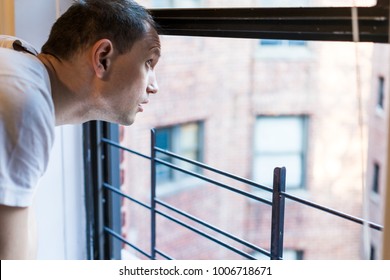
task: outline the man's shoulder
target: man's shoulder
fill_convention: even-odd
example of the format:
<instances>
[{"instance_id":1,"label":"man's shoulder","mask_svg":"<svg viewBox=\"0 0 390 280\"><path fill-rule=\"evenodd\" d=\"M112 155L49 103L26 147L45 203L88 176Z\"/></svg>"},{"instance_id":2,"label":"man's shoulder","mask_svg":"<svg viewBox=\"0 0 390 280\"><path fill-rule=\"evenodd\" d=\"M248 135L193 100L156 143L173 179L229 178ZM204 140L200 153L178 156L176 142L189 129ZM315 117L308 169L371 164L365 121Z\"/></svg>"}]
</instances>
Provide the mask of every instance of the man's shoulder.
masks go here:
<instances>
[{"instance_id":1,"label":"man's shoulder","mask_svg":"<svg viewBox=\"0 0 390 280\"><path fill-rule=\"evenodd\" d=\"M40 69L44 70L44 67L40 67L41 62L39 60L36 56L37 53L34 47L33 47L24 41L18 38L12 36L4 35L0 35L0 61L3 61L0 65L0 75L12 76L21 74L24 75L24 72L27 72L27 76L30 76L28 72L32 69Z\"/></svg>"},{"instance_id":2,"label":"man's shoulder","mask_svg":"<svg viewBox=\"0 0 390 280\"><path fill-rule=\"evenodd\" d=\"M5 35L1 35L0 33L0 47L2 48L13 49L13 44L18 38L11 36Z\"/></svg>"},{"instance_id":3,"label":"man's shoulder","mask_svg":"<svg viewBox=\"0 0 390 280\"><path fill-rule=\"evenodd\" d=\"M39 61L37 57L29 54L13 50L14 49L0 47L0 58L2 62L1 61L0 68L0 75L2 74L9 69L10 71L14 71L19 69L21 70L32 67L35 67L35 64L39 63Z\"/></svg>"},{"instance_id":4,"label":"man's shoulder","mask_svg":"<svg viewBox=\"0 0 390 280\"><path fill-rule=\"evenodd\" d=\"M27 83L26 87L39 88L40 91L44 91L47 97L51 96L51 88L49 75L45 66L36 56L24 51L16 51L13 49L0 47L0 79L1 83L12 83L16 85L20 88ZM11 39L7 40L11 42Z\"/></svg>"},{"instance_id":5,"label":"man's shoulder","mask_svg":"<svg viewBox=\"0 0 390 280\"><path fill-rule=\"evenodd\" d=\"M21 110L24 112L37 110L33 115L40 115L43 111L47 118L53 118L54 107L51 95L51 90L50 79L46 69L42 62L35 56L27 52L19 51L12 49L0 47L0 98L3 102L3 106L7 103L13 110L16 113ZM8 37L4 40L4 36L0 36L4 47L5 41L11 42L13 37Z\"/></svg>"},{"instance_id":6,"label":"man's shoulder","mask_svg":"<svg viewBox=\"0 0 390 280\"><path fill-rule=\"evenodd\" d=\"M26 52L35 55L39 54L38 53L36 49L36 48L27 42L19 38L7 35L1 35L0 33L0 48L12 49L18 51Z\"/></svg>"}]
</instances>

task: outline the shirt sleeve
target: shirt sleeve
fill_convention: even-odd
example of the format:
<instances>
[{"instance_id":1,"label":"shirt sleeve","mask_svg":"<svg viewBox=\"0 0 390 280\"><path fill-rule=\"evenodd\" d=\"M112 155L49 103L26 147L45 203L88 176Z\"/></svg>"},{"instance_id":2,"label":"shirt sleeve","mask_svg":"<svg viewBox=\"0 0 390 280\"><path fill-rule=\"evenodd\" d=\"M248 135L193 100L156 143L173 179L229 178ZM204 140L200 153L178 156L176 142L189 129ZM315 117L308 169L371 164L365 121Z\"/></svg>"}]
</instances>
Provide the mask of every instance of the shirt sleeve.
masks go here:
<instances>
[{"instance_id":1,"label":"shirt sleeve","mask_svg":"<svg viewBox=\"0 0 390 280\"><path fill-rule=\"evenodd\" d=\"M38 181L45 171L49 160L49 155L54 139L54 124L52 113L38 87L35 87L30 83L21 81L0 84L0 204L19 207L25 207L31 205Z\"/></svg>"}]
</instances>

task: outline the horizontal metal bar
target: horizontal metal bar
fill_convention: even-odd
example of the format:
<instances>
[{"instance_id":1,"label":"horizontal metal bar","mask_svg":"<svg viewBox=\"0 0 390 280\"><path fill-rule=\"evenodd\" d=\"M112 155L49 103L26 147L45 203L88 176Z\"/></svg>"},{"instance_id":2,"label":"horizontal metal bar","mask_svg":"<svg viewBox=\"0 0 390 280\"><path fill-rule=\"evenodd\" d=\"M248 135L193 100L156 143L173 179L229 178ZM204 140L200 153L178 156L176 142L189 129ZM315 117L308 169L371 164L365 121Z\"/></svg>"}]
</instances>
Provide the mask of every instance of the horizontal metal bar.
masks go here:
<instances>
[{"instance_id":1,"label":"horizontal metal bar","mask_svg":"<svg viewBox=\"0 0 390 280\"><path fill-rule=\"evenodd\" d=\"M175 260L173 258L169 256L165 253L164 253L161 251L157 249L155 249L156 253L157 253L163 257L168 260Z\"/></svg>"},{"instance_id":2,"label":"horizontal metal bar","mask_svg":"<svg viewBox=\"0 0 390 280\"><path fill-rule=\"evenodd\" d=\"M144 158L147 159L151 160L151 157L147 155L140 153L125 147L119 144L118 143L106 138L101 138L102 142L115 147L122 150L126 151Z\"/></svg>"},{"instance_id":3,"label":"horizontal metal bar","mask_svg":"<svg viewBox=\"0 0 390 280\"><path fill-rule=\"evenodd\" d=\"M265 186L259 184L255 182L239 176L220 170L200 162L183 157L179 155L166 150L160 149L162 148L155 147L155 150L159 152L169 156L186 162L203 168L216 173L236 180L252 186L258 188L262 189L269 192L272 192L272 188Z\"/></svg>"},{"instance_id":4,"label":"horizontal metal bar","mask_svg":"<svg viewBox=\"0 0 390 280\"><path fill-rule=\"evenodd\" d=\"M161 210L156 210L156 213L186 228L197 233L198 234L208 239L213 241L218 244L238 254L249 259L255 259L254 257L238 249L223 242L212 236L185 223L160 211Z\"/></svg>"},{"instance_id":5,"label":"horizontal metal bar","mask_svg":"<svg viewBox=\"0 0 390 280\"><path fill-rule=\"evenodd\" d=\"M291 200L295 201L299 203L328 213L345 219L359 224L368 224L370 228L380 231L382 231L383 227L379 225L356 217L336 210L326 207L320 205L303 199L297 197L284 192L282 192L281 195Z\"/></svg>"},{"instance_id":6,"label":"horizontal metal bar","mask_svg":"<svg viewBox=\"0 0 390 280\"><path fill-rule=\"evenodd\" d=\"M128 199L133 202L143 207L149 209L147 210L151 210L151 207L148 205L133 198L119 190L110 185L106 183L103 183L103 187L104 187L109 190L116 193L121 196Z\"/></svg>"},{"instance_id":7,"label":"horizontal metal bar","mask_svg":"<svg viewBox=\"0 0 390 280\"><path fill-rule=\"evenodd\" d=\"M209 178L197 173L187 170L175 165L160 159L156 158L155 161L176 170L180 171L184 173L208 182L226 189L252 199L263 203L268 205L272 205L272 202L254 195L248 192L243 191L227 185L217 181Z\"/></svg>"},{"instance_id":8,"label":"horizontal metal bar","mask_svg":"<svg viewBox=\"0 0 390 280\"><path fill-rule=\"evenodd\" d=\"M174 207L158 199L155 200L158 204L163 206L174 212L191 220L199 224L208 228L225 236L253 250L261 253L267 256L270 256L270 252L267 251L252 244L233 235L224 231L205 222Z\"/></svg>"},{"instance_id":9,"label":"horizontal metal bar","mask_svg":"<svg viewBox=\"0 0 390 280\"><path fill-rule=\"evenodd\" d=\"M190 9L156 9L151 11L157 23L161 26L160 34L173 35L201 36L222 37L267 39L313 40L330 41L353 41L352 14L351 7L339 7L323 8L212 8ZM359 35L360 41L377 42L383 43L388 41L388 3L386 6L378 5L374 7L358 7L358 13Z\"/></svg>"},{"instance_id":10,"label":"horizontal metal bar","mask_svg":"<svg viewBox=\"0 0 390 280\"><path fill-rule=\"evenodd\" d=\"M125 239L120 235L116 233L116 232L111 229L107 227L104 227L104 231L109 234L126 244L132 248L146 257L150 259L152 259L150 255L145 252L132 244Z\"/></svg>"}]
</instances>

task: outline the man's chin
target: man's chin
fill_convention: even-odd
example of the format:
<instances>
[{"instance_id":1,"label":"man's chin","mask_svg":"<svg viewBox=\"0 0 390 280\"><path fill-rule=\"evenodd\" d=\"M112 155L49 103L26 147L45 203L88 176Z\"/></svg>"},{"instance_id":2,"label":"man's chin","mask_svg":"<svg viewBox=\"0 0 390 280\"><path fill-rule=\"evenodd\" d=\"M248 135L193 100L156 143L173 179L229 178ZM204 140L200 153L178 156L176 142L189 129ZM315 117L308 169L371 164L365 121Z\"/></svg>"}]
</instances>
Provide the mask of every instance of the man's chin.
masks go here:
<instances>
[{"instance_id":1,"label":"man's chin","mask_svg":"<svg viewBox=\"0 0 390 280\"><path fill-rule=\"evenodd\" d=\"M118 123L121 125L125 126L129 126L133 124L135 121L135 116L131 116L131 117L121 119Z\"/></svg>"},{"instance_id":2,"label":"man's chin","mask_svg":"<svg viewBox=\"0 0 390 280\"><path fill-rule=\"evenodd\" d=\"M117 123L121 125L124 126L131 126L134 122L134 120L130 121L122 122Z\"/></svg>"}]
</instances>

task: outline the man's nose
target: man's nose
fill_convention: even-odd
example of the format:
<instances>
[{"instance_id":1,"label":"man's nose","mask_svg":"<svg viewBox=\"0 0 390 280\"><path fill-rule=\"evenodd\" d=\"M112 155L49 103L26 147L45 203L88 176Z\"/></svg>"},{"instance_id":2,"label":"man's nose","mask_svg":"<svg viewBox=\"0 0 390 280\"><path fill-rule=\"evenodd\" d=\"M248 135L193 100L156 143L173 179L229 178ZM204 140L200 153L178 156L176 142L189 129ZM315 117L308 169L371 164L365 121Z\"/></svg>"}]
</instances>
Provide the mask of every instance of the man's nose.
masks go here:
<instances>
[{"instance_id":1,"label":"man's nose","mask_svg":"<svg viewBox=\"0 0 390 280\"><path fill-rule=\"evenodd\" d=\"M151 74L149 78L149 82L147 88L147 93L150 94L155 94L157 93L159 89L156 77L155 73Z\"/></svg>"}]
</instances>

